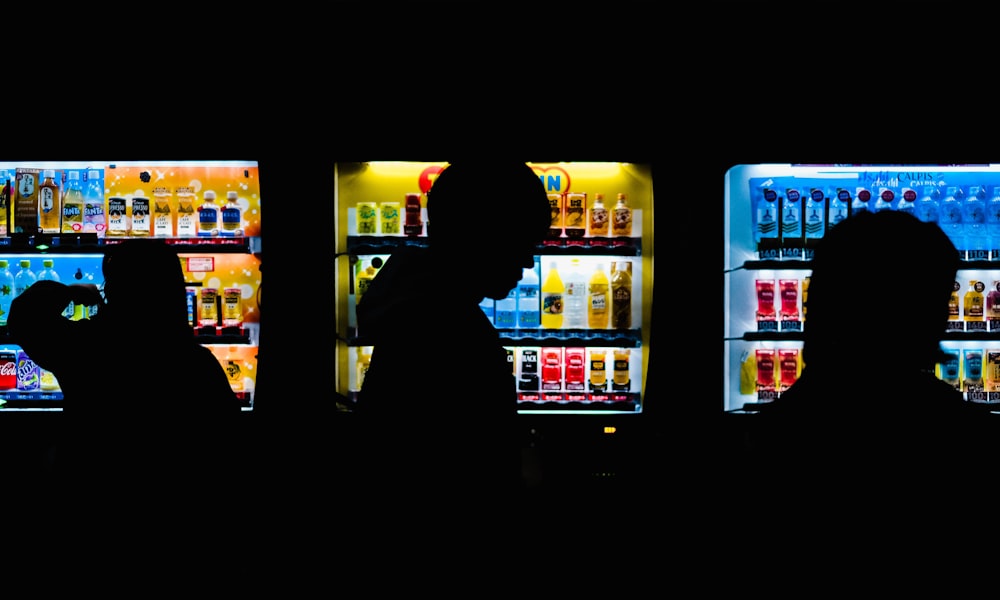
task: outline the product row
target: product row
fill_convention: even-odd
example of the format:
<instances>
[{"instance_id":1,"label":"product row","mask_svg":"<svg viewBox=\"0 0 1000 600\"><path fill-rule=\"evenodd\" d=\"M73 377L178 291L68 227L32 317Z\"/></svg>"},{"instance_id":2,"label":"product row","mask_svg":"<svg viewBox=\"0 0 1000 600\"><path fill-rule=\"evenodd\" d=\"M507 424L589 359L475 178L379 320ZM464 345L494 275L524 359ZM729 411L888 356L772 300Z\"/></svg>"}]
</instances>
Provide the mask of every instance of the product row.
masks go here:
<instances>
[{"instance_id":1,"label":"product row","mask_svg":"<svg viewBox=\"0 0 1000 600\"><path fill-rule=\"evenodd\" d=\"M550 401L605 402L633 400L641 385L642 361L641 349L635 348L576 347L550 347L506 346L507 356L516 379L519 400L529 402ZM348 358L353 367L348 379L349 391L355 393L360 391L371 360L372 346L350 347Z\"/></svg>"},{"instance_id":2,"label":"product row","mask_svg":"<svg viewBox=\"0 0 1000 600\"><path fill-rule=\"evenodd\" d=\"M64 399L57 377L51 372L41 367L19 347L15 345L0 346L0 407L15 407L19 401L54 400ZM245 404L249 405L255 388L256 374L256 353L253 348L241 346L231 346L209 345L208 347L219 361L226 374L232 389Z\"/></svg>"},{"instance_id":3,"label":"product row","mask_svg":"<svg viewBox=\"0 0 1000 600\"><path fill-rule=\"evenodd\" d=\"M965 394L967 400L981 402L1000 402L1000 346L993 341L987 345L968 342L943 342L941 348L947 359L935 366L935 375ZM774 400L795 383L805 366L800 345L762 346L743 350L739 360L739 394L763 402Z\"/></svg>"},{"instance_id":4,"label":"product row","mask_svg":"<svg viewBox=\"0 0 1000 600\"><path fill-rule=\"evenodd\" d=\"M234 238L257 234L248 218L257 208L251 206L252 194L236 183L220 193L212 189L202 189L198 181L173 186L165 180L152 181L147 185L131 186L117 178L106 183L104 169L43 169L20 167L12 170L0 170L0 237L12 234L93 234L97 237Z\"/></svg>"},{"instance_id":5,"label":"product row","mask_svg":"<svg viewBox=\"0 0 1000 600\"><path fill-rule=\"evenodd\" d=\"M489 320L499 329L545 330L552 331L579 330L630 330L639 327L642 293L641 260L634 257L574 257L538 257L533 268L523 268L522 278L503 300L484 298L480 305ZM389 256L361 256L354 266L353 277L354 305L361 303L368 288Z\"/></svg>"},{"instance_id":6,"label":"product row","mask_svg":"<svg viewBox=\"0 0 1000 600\"><path fill-rule=\"evenodd\" d=\"M594 194L592 199L584 192L548 193L551 215L551 222L546 241L556 241L560 239L581 240L585 238L636 237L642 226L635 217L642 213L632 210L625 193L618 193L614 206L605 206L603 193ZM414 192L405 194L401 201L358 201L354 207L348 209L348 231L361 235L420 237L426 236L426 195Z\"/></svg>"},{"instance_id":7,"label":"product row","mask_svg":"<svg viewBox=\"0 0 1000 600\"><path fill-rule=\"evenodd\" d=\"M873 181L865 185L849 178L839 182L828 178L811 180L797 177L772 177L760 182L751 179L752 235L760 258L807 258L813 245L842 220L859 213L889 210L907 212L924 221L938 224L952 240L965 260L1000 260L1000 184L993 182L982 185L983 174L951 173L934 182L921 179L901 180L897 177Z\"/></svg>"}]
</instances>

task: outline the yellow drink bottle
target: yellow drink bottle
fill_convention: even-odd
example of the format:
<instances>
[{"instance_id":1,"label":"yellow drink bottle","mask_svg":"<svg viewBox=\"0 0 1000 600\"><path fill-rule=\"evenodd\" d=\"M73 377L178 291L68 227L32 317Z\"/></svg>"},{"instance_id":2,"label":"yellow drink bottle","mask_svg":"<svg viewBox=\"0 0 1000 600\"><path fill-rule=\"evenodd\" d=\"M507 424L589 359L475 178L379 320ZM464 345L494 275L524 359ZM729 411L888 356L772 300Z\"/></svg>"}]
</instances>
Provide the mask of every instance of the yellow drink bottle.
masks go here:
<instances>
[{"instance_id":1,"label":"yellow drink bottle","mask_svg":"<svg viewBox=\"0 0 1000 600\"><path fill-rule=\"evenodd\" d=\"M563 321L563 304L564 284L558 272L556 261L551 261L549 267L549 271L541 288L541 328L558 329L562 327Z\"/></svg>"},{"instance_id":2,"label":"yellow drink bottle","mask_svg":"<svg viewBox=\"0 0 1000 600\"><path fill-rule=\"evenodd\" d=\"M610 297L609 290L609 280L604 270L603 264L597 264L588 284L588 301L587 305L588 317L588 327L592 329L607 329L609 320Z\"/></svg>"},{"instance_id":3,"label":"yellow drink bottle","mask_svg":"<svg viewBox=\"0 0 1000 600\"><path fill-rule=\"evenodd\" d=\"M981 282L973 279L970 283L970 287L965 294L964 299L964 321L983 321L985 317L984 304L984 296L983 292L985 285Z\"/></svg>"},{"instance_id":4,"label":"yellow drink bottle","mask_svg":"<svg viewBox=\"0 0 1000 600\"><path fill-rule=\"evenodd\" d=\"M956 280L953 284L953 289L949 298L948 311L948 320L960 320L960 301L958 292L960 288L960 283Z\"/></svg>"}]
</instances>

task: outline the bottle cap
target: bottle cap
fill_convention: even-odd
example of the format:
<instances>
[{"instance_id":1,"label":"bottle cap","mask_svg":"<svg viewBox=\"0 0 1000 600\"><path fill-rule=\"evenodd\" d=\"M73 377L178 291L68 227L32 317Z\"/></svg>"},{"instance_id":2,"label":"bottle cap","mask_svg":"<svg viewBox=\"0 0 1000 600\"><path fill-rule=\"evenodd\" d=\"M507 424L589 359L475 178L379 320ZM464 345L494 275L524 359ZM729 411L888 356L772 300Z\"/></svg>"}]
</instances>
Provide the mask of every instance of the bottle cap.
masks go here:
<instances>
[{"instance_id":1,"label":"bottle cap","mask_svg":"<svg viewBox=\"0 0 1000 600\"><path fill-rule=\"evenodd\" d=\"M69 171L68 174L68 179L71 180L78 180L80 179L80 175L79 171Z\"/></svg>"},{"instance_id":2,"label":"bottle cap","mask_svg":"<svg viewBox=\"0 0 1000 600\"><path fill-rule=\"evenodd\" d=\"M203 197L205 200L215 200L216 196L215 192L211 190L208 190L204 192Z\"/></svg>"},{"instance_id":3,"label":"bottle cap","mask_svg":"<svg viewBox=\"0 0 1000 600\"><path fill-rule=\"evenodd\" d=\"M42 263L44 267L49 268L53 267L54 264L53 260L49 259L45 259Z\"/></svg>"},{"instance_id":4,"label":"bottle cap","mask_svg":"<svg viewBox=\"0 0 1000 600\"><path fill-rule=\"evenodd\" d=\"M54 178L55 176L55 171L52 169L47 169L43 170L43 177L48 178Z\"/></svg>"},{"instance_id":5,"label":"bottle cap","mask_svg":"<svg viewBox=\"0 0 1000 600\"><path fill-rule=\"evenodd\" d=\"M238 197L238 192L234 191L228 191L227 194L227 199L232 200L236 200Z\"/></svg>"},{"instance_id":6,"label":"bottle cap","mask_svg":"<svg viewBox=\"0 0 1000 600\"><path fill-rule=\"evenodd\" d=\"M5 268L7 268L9 264L7 260L0 259L0 269Z\"/></svg>"},{"instance_id":7,"label":"bottle cap","mask_svg":"<svg viewBox=\"0 0 1000 600\"><path fill-rule=\"evenodd\" d=\"M21 268L26 268L30 267L30 260L23 259L19 261L19 264Z\"/></svg>"},{"instance_id":8,"label":"bottle cap","mask_svg":"<svg viewBox=\"0 0 1000 600\"><path fill-rule=\"evenodd\" d=\"M92 170L88 171L88 179L92 180L99 179L101 176L101 171L95 170Z\"/></svg>"}]
</instances>

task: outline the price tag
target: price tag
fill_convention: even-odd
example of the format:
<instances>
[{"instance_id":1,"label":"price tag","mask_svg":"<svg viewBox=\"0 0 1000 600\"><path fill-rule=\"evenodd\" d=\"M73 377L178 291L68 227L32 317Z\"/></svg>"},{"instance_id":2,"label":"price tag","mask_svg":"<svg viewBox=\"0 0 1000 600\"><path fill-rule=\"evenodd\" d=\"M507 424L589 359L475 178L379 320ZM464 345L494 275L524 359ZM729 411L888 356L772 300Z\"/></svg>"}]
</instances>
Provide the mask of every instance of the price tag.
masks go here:
<instances>
[{"instance_id":1,"label":"price tag","mask_svg":"<svg viewBox=\"0 0 1000 600\"><path fill-rule=\"evenodd\" d=\"M952 332L956 331L960 332L964 332L965 330L964 322L955 320L951 320L946 323L946 331Z\"/></svg>"},{"instance_id":2,"label":"price tag","mask_svg":"<svg viewBox=\"0 0 1000 600\"><path fill-rule=\"evenodd\" d=\"M778 323L775 319L770 321L757 321L757 332L778 332Z\"/></svg>"},{"instance_id":3,"label":"price tag","mask_svg":"<svg viewBox=\"0 0 1000 600\"><path fill-rule=\"evenodd\" d=\"M788 332L797 332L802 331L802 325L801 321L797 320L782 320L780 326L781 331Z\"/></svg>"},{"instance_id":4,"label":"price tag","mask_svg":"<svg viewBox=\"0 0 1000 600\"><path fill-rule=\"evenodd\" d=\"M187 257L187 272L210 272L214 271L214 256L196 256L196 257Z\"/></svg>"},{"instance_id":5,"label":"price tag","mask_svg":"<svg viewBox=\"0 0 1000 600\"><path fill-rule=\"evenodd\" d=\"M966 260L971 261L984 261L989 260L990 251L986 250L966 250Z\"/></svg>"},{"instance_id":6,"label":"price tag","mask_svg":"<svg viewBox=\"0 0 1000 600\"><path fill-rule=\"evenodd\" d=\"M983 332L987 331L987 323L984 321L965 321L965 331L970 332Z\"/></svg>"}]
</instances>

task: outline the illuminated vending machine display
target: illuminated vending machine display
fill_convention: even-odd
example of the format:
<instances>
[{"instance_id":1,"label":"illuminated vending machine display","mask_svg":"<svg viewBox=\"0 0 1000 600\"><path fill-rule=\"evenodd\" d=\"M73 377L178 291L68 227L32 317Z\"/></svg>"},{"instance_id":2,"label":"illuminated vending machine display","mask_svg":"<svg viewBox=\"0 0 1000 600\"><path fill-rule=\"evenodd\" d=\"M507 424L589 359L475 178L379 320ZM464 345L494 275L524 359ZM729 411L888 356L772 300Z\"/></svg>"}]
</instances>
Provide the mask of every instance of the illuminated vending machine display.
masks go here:
<instances>
[{"instance_id":1,"label":"illuminated vending machine display","mask_svg":"<svg viewBox=\"0 0 1000 600\"><path fill-rule=\"evenodd\" d=\"M641 414L649 357L653 259L651 166L644 164L609 162L568 162L564 163L529 163L544 185L550 201L552 222L546 239L536 247L534 268L525 269L521 280L504 300L483 299L482 309L501 334L517 382L519 414ZM349 411L356 402L374 348L357 328L356 304L396 247L427 244L426 195L445 162L362 162L336 164L337 274L337 345L336 382L343 410Z\"/></svg>"},{"instance_id":2,"label":"illuminated vending machine display","mask_svg":"<svg viewBox=\"0 0 1000 600\"><path fill-rule=\"evenodd\" d=\"M859 212L890 210L910 212L922 220L937 223L955 244L963 261L954 284L948 324L942 333L941 346L949 358L936 366L936 375L962 391L967 402L1000 404L1000 165L820 165L754 164L733 166L725 175L725 215L723 411L736 413L753 412L778 397L795 382L805 364L802 349L804 332L808 330L808 292L813 251L819 240L841 221ZM878 306L906 301L906 282L889 279L878 293ZM855 357L845 357L845 370L875 368L860 350ZM857 324L859 350L863 344L865 329L879 327L879 316L873 310L872 319Z\"/></svg>"},{"instance_id":3,"label":"illuminated vending machine display","mask_svg":"<svg viewBox=\"0 0 1000 600\"><path fill-rule=\"evenodd\" d=\"M160 238L177 249L187 284L189 322L199 342L210 349L224 368L245 412L254 410L260 318L260 187L257 161L176 161L0 163L0 342L0 407L4 410L61 410L62 394L56 377L37 366L8 336L5 319L12 299L26 286L39 279L50 278L66 283L103 283L101 264L105 247L133 238ZM92 308L68 305L65 315L68 319L89 319Z\"/></svg>"}]
</instances>

